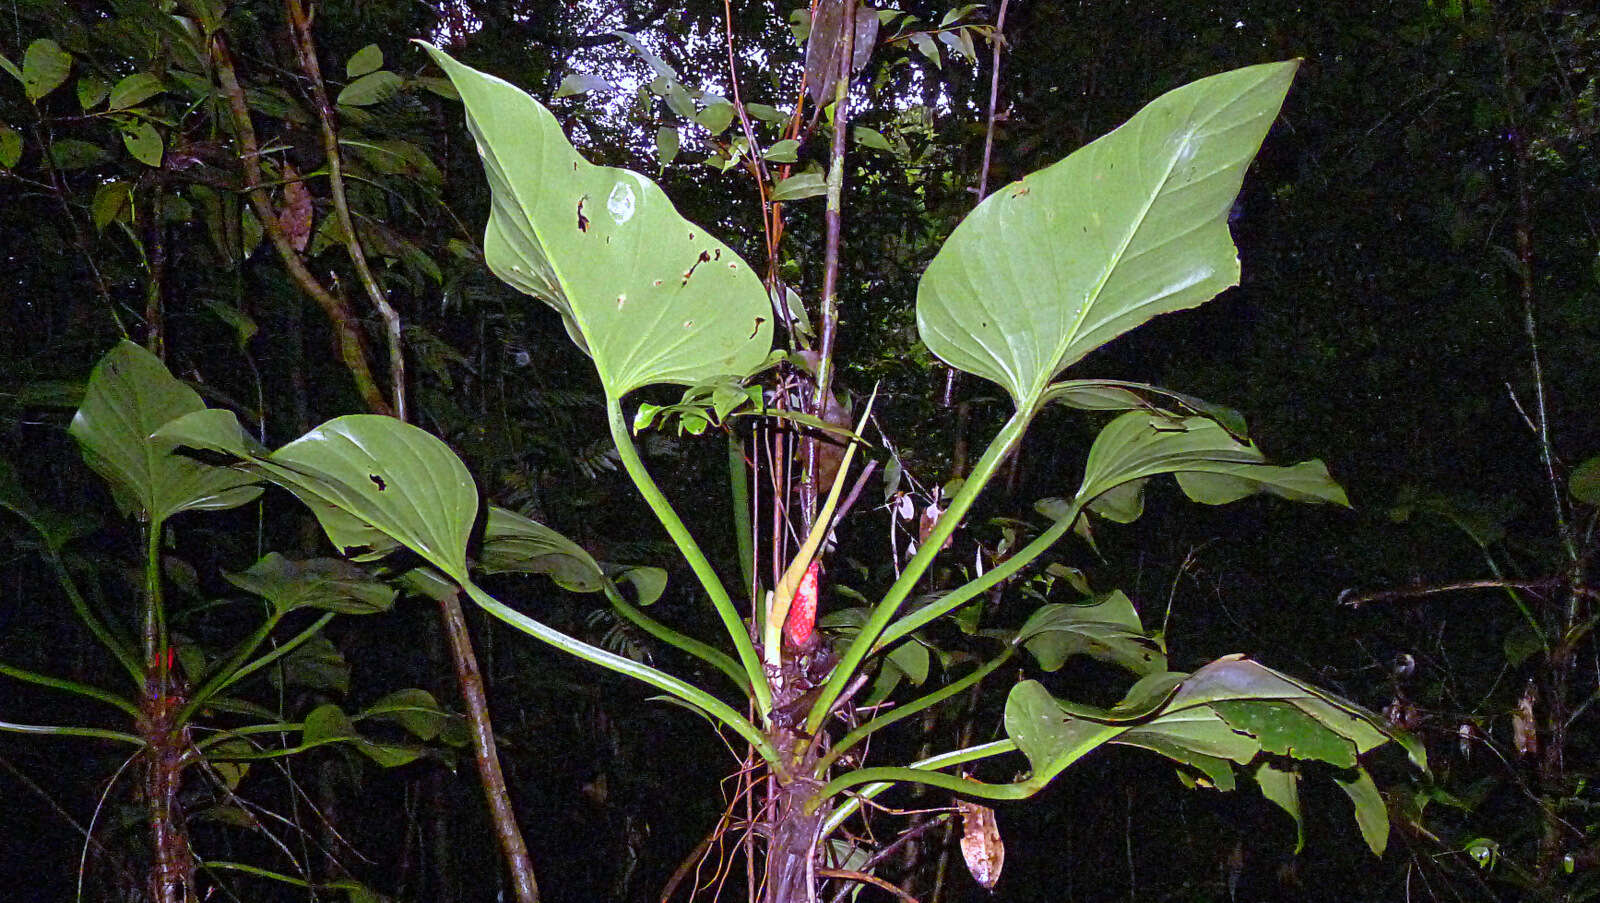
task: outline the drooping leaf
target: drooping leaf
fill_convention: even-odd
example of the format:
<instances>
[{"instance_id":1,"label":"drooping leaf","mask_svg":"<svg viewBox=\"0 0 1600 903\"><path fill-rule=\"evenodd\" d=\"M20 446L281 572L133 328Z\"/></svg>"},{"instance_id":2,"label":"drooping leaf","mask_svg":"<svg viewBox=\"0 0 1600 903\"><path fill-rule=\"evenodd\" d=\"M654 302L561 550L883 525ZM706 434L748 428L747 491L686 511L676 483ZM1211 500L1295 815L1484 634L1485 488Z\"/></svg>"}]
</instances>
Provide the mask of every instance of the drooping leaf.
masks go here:
<instances>
[{"instance_id":1,"label":"drooping leaf","mask_svg":"<svg viewBox=\"0 0 1600 903\"><path fill-rule=\"evenodd\" d=\"M312 510L332 542L348 556L364 559L379 557L402 544L460 583L467 581L466 543L479 507L477 489L463 463L442 441L421 429L382 415L349 415L328 421L269 455L252 442L229 411L210 410L185 417L170 424L160 435L168 441L239 457L254 471L293 492Z\"/></svg>"},{"instance_id":2,"label":"drooping leaf","mask_svg":"<svg viewBox=\"0 0 1600 903\"><path fill-rule=\"evenodd\" d=\"M119 179L98 185L90 205L92 221L97 231L103 231L107 226L116 221L131 208L132 194L132 185Z\"/></svg>"},{"instance_id":3,"label":"drooping leaf","mask_svg":"<svg viewBox=\"0 0 1600 903\"><path fill-rule=\"evenodd\" d=\"M1076 500L1084 505L1121 486L1162 474L1176 474L1180 486L1191 499L1208 504L1225 504L1254 492L1267 492L1301 502L1324 502L1349 506L1343 490L1332 480L1322 462L1315 459L1290 466L1267 465L1265 456L1254 446L1238 440L1214 420L1206 417L1186 417L1179 419L1143 411L1131 411L1116 418L1102 430L1091 447ZM1118 506L1123 510L1131 510L1126 499Z\"/></svg>"},{"instance_id":4,"label":"drooping leaf","mask_svg":"<svg viewBox=\"0 0 1600 903\"><path fill-rule=\"evenodd\" d=\"M158 522L185 510L219 510L236 507L254 499L262 492L254 477L233 469L209 465L174 453L175 443L152 435L162 426L179 417L206 409L198 394L172 376L158 358L126 339L106 354L94 368L84 398L68 430L78 442L88 464L110 483L125 508L136 507Z\"/></svg>"},{"instance_id":5,"label":"drooping leaf","mask_svg":"<svg viewBox=\"0 0 1600 903\"><path fill-rule=\"evenodd\" d=\"M0 121L0 169L12 169L20 162L22 153L22 136L17 130Z\"/></svg>"},{"instance_id":6,"label":"drooping leaf","mask_svg":"<svg viewBox=\"0 0 1600 903\"><path fill-rule=\"evenodd\" d=\"M1041 606L1028 618L1015 639L1031 652L1045 671L1056 671L1073 655L1086 655L1121 666L1139 675L1167 670L1166 658L1159 646L1145 631L1131 601L1120 591L1114 591L1089 604L1070 604L1052 603Z\"/></svg>"},{"instance_id":7,"label":"drooping leaf","mask_svg":"<svg viewBox=\"0 0 1600 903\"><path fill-rule=\"evenodd\" d=\"M277 689L293 686L343 695L349 691L350 667L339 651L323 633L319 633L297 647L268 670L269 682Z\"/></svg>"},{"instance_id":8,"label":"drooping leaf","mask_svg":"<svg viewBox=\"0 0 1600 903\"><path fill-rule=\"evenodd\" d=\"M1375 855L1381 856L1386 848L1390 828L1387 811L1383 799L1370 775L1365 768L1358 767L1353 778L1336 777L1336 781L1348 796L1354 807L1356 820L1364 839Z\"/></svg>"},{"instance_id":9,"label":"drooping leaf","mask_svg":"<svg viewBox=\"0 0 1600 903\"><path fill-rule=\"evenodd\" d=\"M994 810L986 806L957 798L955 804L962 817L962 833L960 844L964 860L974 880L986 889L992 890L999 879L1003 868L1005 849L999 830Z\"/></svg>"},{"instance_id":10,"label":"drooping leaf","mask_svg":"<svg viewBox=\"0 0 1600 903\"><path fill-rule=\"evenodd\" d=\"M1284 810L1295 822L1297 834L1295 851L1297 855L1304 849L1305 833L1298 792L1298 775L1294 770L1281 767L1268 759L1260 763L1254 771L1254 778L1264 797Z\"/></svg>"},{"instance_id":11,"label":"drooping leaf","mask_svg":"<svg viewBox=\"0 0 1600 903\"><path fill-rule=\"evenodd\" d=\"M420 748L391 744L379 744L361 736L350 719L337 705L326 703L315 709L306 716L302 729L302 744L307 746L338 742L347 743L383 767L397 767L414 761L421 753Z\"/></svg>"},{"instance_id":12,"label":"drooping leaf","mask_svg":"<svg viewBox=\"0 0 1600 903\"><path fill-rule=\"evenodd\" d=\"M452 719L451 715L440 707L433 695L419 688L409 688L396 691L386 695L359 713L358 718L373 718L394 722L419 739L426 741L432 740L439 736Z\"/></svg>"},{"instance_id":13,"label":"drooping leaf","mask_svg":"<svg viewBox=\"0 0 1600 903\"><path fill-rule=\"evenodd\" d=\"M500 507L490 506L484 531L483 544L478 556L478 566L486 573L528 573L545 575L565 590L588 593L602 591L606 577L599 565L583 548L556 531L527 517Z\"/></svg>"},{"instance_id":14,"label":"drooping leaf","mask_svg":"<svg viewBox=\"0 0 1600 903\"><path fill-rule=\"evenodd\" d=\"M1031 410L1055 375L1096 348L1157 315L1197 306L1238 281L1239 266L1226 219L1245 172L1281 105L1297 64L1291 62L1253 66L1204 79L1162 95L1121 127L1057 163L993 193L960 224L926 270L918 290L917 323L928 348L951 365L1002 385L1021 410Z\"/></svg>"},{"instance_id":15,"label":"drooping leaf","mask_svg":"<svg viewBox=\"0 0 1600 903\"><path fill-rule=\"evenodd\" d=\"M1080 410L1107 411L1145 410L1154 413L1168 411L1176 415L1190 413L1209 417L1219 423L1232 435L1241 439L1247 435L1246 421L1238 411L1185 394L1150 384L1111 379L1075 379L1059 381L1051 385L1042 398L1045 403L1057 403Z\"/></svg>"},{"instance_id":16,"label":"drooping leaf","mask_svg":"<svg viewBox=\"0 0 1600 903\"><path fill-rule=\"evenodd\" d=\"M272 551L243 572L222 575L233 585L266 599L283 613L305 607L347 614L369 614L390 610L397 592L393 587L373 579L361 568L341 559L319 558L296 562Z\"/></svg>"},{"instance_id":17,"label":"drooping leaf","mask_svg":"<svg viewBox=\"0 0 1600 903\"><path fill-rule=\"evenodd\" d=\"M561 314L572 338L590 355L608 394L617 399L634 389L654 383L696 384L724 374L743 375L760 367L771 347L772 311L758 276L724 244L680 217L658 185L633 172L588 164L567 141L554 117L531 96L504 81L459 64L438 49L424 45L461 92L492 190L493 206L485 241L485 257L492 270L511 285L546 302Z\"/></svg>"},{"instance_id":18,"label":"drooping leaf","mask_svg":"<svg viewBox=\"0 0 1600 903\"><path fill-rule=\"evenodd\" d=\"M1017 683L1006 702L1005 730L1034 767L1026 785L1038 788L1085 754L1106 743L1150 750L1203 774L1210 785L1227 790L1234 786L1233 765L1248 765L1264 752L1299 758L1337 758L1341 753L1327 752L1342 743L1362 754L1391 739L1404 745L1417 767L1426 769L1426 756L1418 743L1404 733L1389 730L1378 716L1242 657L1228 655L1187 676L1160 674L1142 679L1119 707L1148 707L1123 721L1111 718L1112 714L1054 698L1036 681ZM1375 823L1387 815L1363 770L1346 790L1355 802L1363 833L1374 850L1380 850L1388 828ZM1257 771L1258 781L1265 778L1264 792L1289 811L1287 789L1280 773ZM1175 693L1167 691L1175 677L1181 680Z\"/></svg>"},{"instance_id":19,"label":"drooping leaf","mask_svg":"<svg viewBox=\"0 0 1600 903\"><path fill-rule=\"evenodd\" d=\"M656 137L657 158L662 168L670 165L677 156L680 146L680 135L677 127L663 126L658 129Z\"/></svg>"}]
</instances>

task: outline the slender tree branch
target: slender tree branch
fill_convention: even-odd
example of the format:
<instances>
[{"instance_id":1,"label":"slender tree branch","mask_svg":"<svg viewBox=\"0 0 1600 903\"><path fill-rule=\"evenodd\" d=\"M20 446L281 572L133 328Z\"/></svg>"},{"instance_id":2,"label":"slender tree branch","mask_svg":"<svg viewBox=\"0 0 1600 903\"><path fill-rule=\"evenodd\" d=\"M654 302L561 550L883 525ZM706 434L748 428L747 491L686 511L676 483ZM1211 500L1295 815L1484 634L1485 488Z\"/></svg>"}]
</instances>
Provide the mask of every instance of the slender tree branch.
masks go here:
<instances>
[{"instance_id":1,"label":"slender tree branch","mask_svg":"<svg viewBox=\"0 0 1600 903\"><path fill-rule=\"evenodd\" d=\"M470 714L468 718L476 764L519 903L538 903L539 893L530 855L512 810L491 727L483 680L470 642L458 591L441 594L438 600L464 705Z\"/></svg>"},{"instance_id":2,"label":"slender tree branch","mask_svg":"<svg viewBox=\"0 0 1600 903\"><path fill-rule=\"evenodd\" d=\"M347 303L333 294L311 273L285 233L262 183L259 147L246 100L224 38L220 33L211 37L211 55L217 70L221 88L229 103L247 196L265 233L296 285L322 308L336 332L342 360L355 382L357 390L369 411L385 414L394 413L372 374L365 340L359 322Z\"/></svg>"},{"instance_id":3,"label":"slender tree branch","mask_svg":"<svg viewBox=\"0 0 1600 903\"><path fill-rule=\"evenodd\" d=\"M391 386L390 398L394 416L407 421L406 383L400 318L371 270L351 216L346 194L342 166L342 159L333 111L320 70L309 15L300 0L284 0L293 40L302 70L306 76L313 105L318 117L327 166L331 198L349 256L369 299L385 323L388 345Z\"/></svg>"},{"instance_id":4,"label":"slender tree branch","mask_svg":"<svg viewBox=\"0 0 1600 903\"><path fill-rule=\"evenodd\" d=\"M1338 604L1355 609L1370 603L1396 601L1446 593L1478 589L1504 589L1549 590L1561 587L1565 581L1561 578L1545 578L1537 580L1523 581L1499 579L1472 580L1426 586L1401 588L1359 593L1348 590L1339 597Z\"/></svg>"}]
</instances>

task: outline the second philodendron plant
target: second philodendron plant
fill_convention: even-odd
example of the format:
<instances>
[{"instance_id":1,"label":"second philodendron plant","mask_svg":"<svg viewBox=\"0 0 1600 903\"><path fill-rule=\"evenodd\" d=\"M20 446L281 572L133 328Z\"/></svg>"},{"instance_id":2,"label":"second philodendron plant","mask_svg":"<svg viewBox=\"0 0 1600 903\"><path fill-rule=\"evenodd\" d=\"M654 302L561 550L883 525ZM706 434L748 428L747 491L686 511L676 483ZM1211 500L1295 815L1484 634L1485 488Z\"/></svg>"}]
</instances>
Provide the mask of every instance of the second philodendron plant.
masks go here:
<instances>
[{"instance_id":1,"label":"second philodendron plant","mask_svg":"<svg viewBox=\"0 0 1600 903\"><path fill-rule=\"evenodd\" d=\"M1138 517L1147 480L1168 473L1193 501L1219 505L1261 490L1298 501L1346 503L1320 461L1275 467L1247 440L1237 416L1196 399L1140 383L1063 378L1063 371L1092 351L1157 315L1196 307L1238 282L1240 268L1226 220L1244 174L1276 116L1296 69L1293 62L1258 65L1209 77L1158 97L1119 129L984 199L950 237L921 278L916 311L921 338L947 365L1004 387L1015 409L889 585L856 589L871 604L846 615L832 650L807 649L805 628L781 640L788 618L814 618L815 562L846 476L842 473L775 585L730 591L639 457L625 406L634 390L659 383L686 386L705 411L700 423L726 423L729 411L769 417L752 385L773 356L775 312L760 278L727 245L680 216L658 186L639 173L588 164L568 141L551 112L522 90L427 47L461 94L493 194L484 252L496 275L555 309L595 366L620 462L683 556L727 632L718 642L689 637L634 608L588 555L547 528L511 512L490 507L482 548L468 548L483 503L465 466L442 441L413 426L378 415L338 417L274 452L257 447L228 412L210 410L182 417L161 431L167 441L234 455L242 467L289 489L309 505L336 546L360 561L406 547L493 615L546 643L649 684L740 736L766 765L764 900L812 899L820 876L850 874L831 839L873 797L907 782L934 786L968 801L1027 798L1088 753L1107 744L1138 747L1172 759L1190 783L1229 790L1241 773L1298 820L1299 760L1323 761L1352 801L1361 833L1375 852L1385 848L1385 807L1359 757L1393 738L1423 767L1421 748L1347 701L1240 656L1226 656L1187 674L1169 670L1164 646L1120 592L1040 606L1019 628L967 630L976 665L933 692L862 716L848 704L879 669L901 667L926 626L961 614L965 604L1009 583L1090 516L1125 522ZM928 570L1038 414L1050 404L1117 414L1095 439L1077 492L1039 505L1049 525L961 585L928 589ZM1004 710L1005 739L945 751L914 761L873 763L863 751L873 733L955 697L998 670L1020 647L1047 671L1080 654L1129 672L1122 701L1106 709L1056 697L1036 680L1015 683ZM601 587L622 616L722 673L732 685L700 686L559 632L488 594L475 582L482 572L540 558L561 560L564 579ZM974 869L981 881L997 877L998 860ZM964 801L970 822L989 811ZM789 414L791 428L821 425ZM971 764L1011 756L1001 768ZM863 444L864 417L850 439Z\"/></svg>"}]
</instances>

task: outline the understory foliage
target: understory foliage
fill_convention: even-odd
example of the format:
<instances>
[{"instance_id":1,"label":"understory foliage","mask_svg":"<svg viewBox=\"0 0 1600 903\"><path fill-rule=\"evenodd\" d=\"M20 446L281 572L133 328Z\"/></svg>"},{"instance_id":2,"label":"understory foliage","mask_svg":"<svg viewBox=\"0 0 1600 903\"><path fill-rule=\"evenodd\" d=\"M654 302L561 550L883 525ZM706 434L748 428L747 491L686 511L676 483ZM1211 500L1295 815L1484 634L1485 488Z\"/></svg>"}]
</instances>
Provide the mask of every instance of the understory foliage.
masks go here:
<instances>
[{"instance_id":1,"label":"understory foliage","mask_svg":"<svg viewBox=\"0 0 1600 903\"><path fill-rule=\"evenodd\" d=\"M1 328L7 425L0 505L16 586L0 626L0 766L44 815L74 828L84 858L49 880L87 899L664 899L838 900L863 893L942 902L986 888L1007 899L1317 895L1299 873L1370 872L1375 896L1419 880L1453 898L1583 900L1593 893L1593 556L1600 439L1575 413L1593 337L1592 228L1551 236L1540 215L1552 192L1592 200L1596 17L1555 5L1438 4L1386 32L1388 60L1453 59L1437 84L1369 72L1362 91L1404 96L1405 148L1460 163L1461 172L1339 181L1389 165L1355 126L1323 92L1361 58L1355 25L1326 10L1284 24L1270 11L1151 10L1136 34L1184 51L1165 64L1109 50L1125 22L1085 9L1064 29L1042 8L820 0L783 11L686 2L610 13L556 4L459 3L440 8L135 0L106 9L24 2L0 47L0 158L13 317ZM1513 370L1458 372L1457 422L1523 430L1516 473L1541 513L1421 487L1430 472L1349 437L1444 432L1425 400L1391 418L1350 402L1361 379L1396 386L1387 332L1415 330L1444 282L1475 311L1509 309L1501 335L1456 312L1438 347L1492 348ZM1353 262L1349 247L1384 203L1425 222ZM1452 268L1432 288L1414 267L1443 243ZM1327 326L1364 303L1383 307L1386 325ZM1340 865L1329 849L1368 848L1384 865ZM1262 564L1230 592L1223 557ZM1495 138L1427 122L1448 108ZM1467 458L1434 441L1443 474Z\"/></svg>"}]
</instances>

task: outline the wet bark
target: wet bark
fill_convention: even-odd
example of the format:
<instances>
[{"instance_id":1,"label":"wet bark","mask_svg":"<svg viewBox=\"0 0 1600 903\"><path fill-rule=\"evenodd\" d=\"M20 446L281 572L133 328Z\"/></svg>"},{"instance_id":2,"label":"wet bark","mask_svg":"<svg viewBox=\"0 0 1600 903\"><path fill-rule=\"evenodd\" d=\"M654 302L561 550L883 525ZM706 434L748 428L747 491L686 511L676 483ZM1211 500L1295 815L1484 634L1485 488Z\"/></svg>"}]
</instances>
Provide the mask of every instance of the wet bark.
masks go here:
<instances>
[{"instance_id":1,"label":"wet bark","mask_svg":"<svg viewBox=\"0 0 1600 903\"><path fill-rule=\"evenodd\" d=\"M141 707L140 732L147 744L143 766L143 792L148 815L152 862L148 878L149 897L156 903L194 903L197 899L194 882L195 866L179 796L188 743L183 731L175 726L174 717L183 700L167 692L167 674L151 673Z\"/></svg>"}]
</instances>

